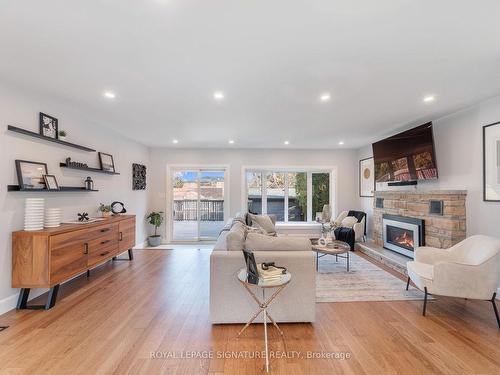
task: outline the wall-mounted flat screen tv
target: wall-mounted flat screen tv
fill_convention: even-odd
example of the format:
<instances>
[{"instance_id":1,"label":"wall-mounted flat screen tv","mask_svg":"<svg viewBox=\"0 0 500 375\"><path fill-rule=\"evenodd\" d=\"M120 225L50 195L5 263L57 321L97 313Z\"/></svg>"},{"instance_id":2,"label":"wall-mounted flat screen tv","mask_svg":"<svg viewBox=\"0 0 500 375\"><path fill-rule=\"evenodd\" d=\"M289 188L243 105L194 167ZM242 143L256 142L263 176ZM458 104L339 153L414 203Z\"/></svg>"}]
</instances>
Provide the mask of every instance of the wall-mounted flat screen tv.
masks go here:
<instances>
[{"instance_id":1,"label":"wall-mounted flat screen tv","mask_svg":"<svg viewBox=\"0 0 500 375\"><path fill-rule=\"evenodd\" d=\"M376 182L393 182L437 179L438 177L434 145L432 121L423 125L414 128L377 142L372 145L374 158L375 170L375 178Z\"/></svg>"}]
</instances>

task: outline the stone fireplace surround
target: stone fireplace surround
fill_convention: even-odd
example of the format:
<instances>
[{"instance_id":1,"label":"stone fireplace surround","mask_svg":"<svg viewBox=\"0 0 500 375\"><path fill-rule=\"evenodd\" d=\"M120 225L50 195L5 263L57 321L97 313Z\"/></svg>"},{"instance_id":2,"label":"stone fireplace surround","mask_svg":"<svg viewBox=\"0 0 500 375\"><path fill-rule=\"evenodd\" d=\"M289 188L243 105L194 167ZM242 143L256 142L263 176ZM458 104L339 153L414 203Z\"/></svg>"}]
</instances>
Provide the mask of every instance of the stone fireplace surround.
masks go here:
<instances>
[{"instance_id":1,"label":"stone fireplace surround","mask_svg":"<svg viewBox=\"0 0 500 375\"><path fill-rule=\"evenodd\" d=\"M466 198L467 192L462 190L439 190L435 191L415 190L413 191L376 191L375 195L373 211L373 238L375 243L380 246L383 246L382 221L383 214L399 215L421 219L425 220L425 245L438 248L448 248L466 238ZM430 201L443 201L443 214L430 214ZM383 207L377 207L377 198L383 199Z\"/></svg>"}]
</instances>

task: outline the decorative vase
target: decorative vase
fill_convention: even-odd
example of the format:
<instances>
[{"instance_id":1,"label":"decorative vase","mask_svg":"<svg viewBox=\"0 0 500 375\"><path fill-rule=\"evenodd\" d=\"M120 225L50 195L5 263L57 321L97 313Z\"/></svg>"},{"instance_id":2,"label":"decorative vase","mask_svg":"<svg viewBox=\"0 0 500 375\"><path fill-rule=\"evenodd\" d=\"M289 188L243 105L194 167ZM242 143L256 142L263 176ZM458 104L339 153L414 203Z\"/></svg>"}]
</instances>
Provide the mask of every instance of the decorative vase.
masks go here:
<instances>
[{"instance_id":1,"label":"decorative vase","mask_svg":"<svg viewBox=\"0 0 500 375\"><path fill-rule=\"evenodd\" d=\"M27 198L25 201L25 213L24 230L29 231L42 230L44 222L44 213L45 203L44 198Z\"/></svg>"},{"instance_id":2,"label":"decorative vase","mask_svg":"<svg viewBox=\"0 0 500 375\"><path fill-rule=\"evenodd\" d=\"M64 141L66 140L66 136L63 136L59 135L58 138L59 140Z\"/></svg>"}]
</instances>

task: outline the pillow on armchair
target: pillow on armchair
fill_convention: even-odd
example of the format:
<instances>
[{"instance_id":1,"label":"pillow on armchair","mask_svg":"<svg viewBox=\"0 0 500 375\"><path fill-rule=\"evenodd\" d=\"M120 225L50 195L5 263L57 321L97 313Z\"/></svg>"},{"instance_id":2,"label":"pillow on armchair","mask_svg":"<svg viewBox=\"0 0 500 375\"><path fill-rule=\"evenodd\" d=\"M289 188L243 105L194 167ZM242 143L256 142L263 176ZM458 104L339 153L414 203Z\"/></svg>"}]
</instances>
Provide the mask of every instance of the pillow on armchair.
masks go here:
<instances>
[{"instance_id":1,"label":"pillow on armchair","mask_svg":"<svg viewBox=\"0 0 500 375\"><path fill-rule=\"evenodd\" d=\"M352 216L347 216L347 217L343 219L340 226L342 227L351 228L358 222L358 219L356 217Z\"/></svg>"}]
</instances>

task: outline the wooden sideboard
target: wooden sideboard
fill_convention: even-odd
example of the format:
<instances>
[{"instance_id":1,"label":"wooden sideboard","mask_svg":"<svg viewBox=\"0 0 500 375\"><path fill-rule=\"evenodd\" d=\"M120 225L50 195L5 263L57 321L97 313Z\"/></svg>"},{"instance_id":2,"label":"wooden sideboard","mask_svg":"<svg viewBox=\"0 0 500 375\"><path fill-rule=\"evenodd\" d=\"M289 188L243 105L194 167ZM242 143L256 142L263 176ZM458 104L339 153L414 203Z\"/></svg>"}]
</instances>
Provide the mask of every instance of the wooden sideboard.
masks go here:
<instances>
[{"instance_id":1,"label":"wooden sideboard","mask_svg":"<svg viewBox=\"0 0 500 375\"><path fill-rule=\"evenodd\" d=\"M21 288L17 306L18 309L49 309L55 305L60 284L80 274L87 272L89 276L89 270L104 262L111 260L120 260L115 257L128 250L129 260L133 259L132 249L135 244L135 215L116 215L99 222L84 224L64 224L56 228L49 228L38 231L17 231L12 233L12 288ZM30 288L50 288L47 303L41 306L27 306Z\"/></svg>"}]
</instances>

